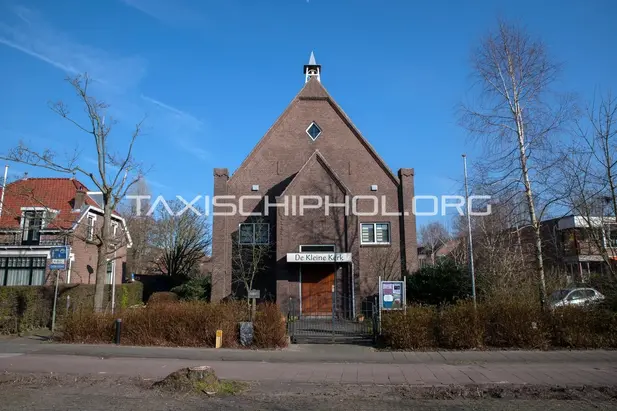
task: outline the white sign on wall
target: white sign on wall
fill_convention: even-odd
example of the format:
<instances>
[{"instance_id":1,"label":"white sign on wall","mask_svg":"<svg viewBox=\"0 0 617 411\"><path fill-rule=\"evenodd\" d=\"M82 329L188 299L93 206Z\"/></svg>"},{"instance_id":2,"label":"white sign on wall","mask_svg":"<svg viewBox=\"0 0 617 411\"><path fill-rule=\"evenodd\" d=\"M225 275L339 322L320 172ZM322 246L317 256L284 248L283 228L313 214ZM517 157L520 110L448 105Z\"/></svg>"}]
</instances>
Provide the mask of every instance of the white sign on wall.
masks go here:
<instances>
[{"instance_id":1,"label":"white sign on wall","mask_svg":"<svg viewBox=\"0 0 617 411\"><path fill-rule=\"evenodd\" d=\"M287 262L308 263L324 263L347 262L352 262L352 257L351 253L326 253L322 252L314 253L308 253L287 253Z\"/></svg>"}]
</instances>

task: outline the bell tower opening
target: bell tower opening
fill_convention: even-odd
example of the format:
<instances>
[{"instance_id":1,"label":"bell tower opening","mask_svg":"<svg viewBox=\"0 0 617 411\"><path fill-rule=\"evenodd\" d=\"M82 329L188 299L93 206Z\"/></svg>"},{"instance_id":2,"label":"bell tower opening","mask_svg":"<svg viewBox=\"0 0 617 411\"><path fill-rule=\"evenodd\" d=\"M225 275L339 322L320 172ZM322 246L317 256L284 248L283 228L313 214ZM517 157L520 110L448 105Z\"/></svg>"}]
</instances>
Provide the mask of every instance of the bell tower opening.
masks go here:
<instances>
[{"instance_id":1,"label":"bell tower opening","mask_svg":"<svg viewBox=\"0 0 617 411\"><path fill-rule=\"evenodd\" d=\"M321 73L321 65L317 65L313 52L311 52L308 65L304 65L305 83L309 81L311 78L316 77L317 81L322 82L320 77Z\"/></svg>"}]
</instances>

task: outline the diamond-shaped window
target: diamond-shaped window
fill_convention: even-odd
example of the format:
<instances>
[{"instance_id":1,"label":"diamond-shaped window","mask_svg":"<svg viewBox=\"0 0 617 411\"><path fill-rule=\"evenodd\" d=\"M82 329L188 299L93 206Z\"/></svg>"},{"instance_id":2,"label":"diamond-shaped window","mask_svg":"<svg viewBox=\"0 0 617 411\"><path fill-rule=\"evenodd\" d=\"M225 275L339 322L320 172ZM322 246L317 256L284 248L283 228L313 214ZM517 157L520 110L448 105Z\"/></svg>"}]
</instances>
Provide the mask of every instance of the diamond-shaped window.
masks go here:
<instances>
[{"instance_id":1,"label":"diamond-shaped window","mask_svg":"<svg viewBox=\"0 0 617 411\"><path fill-rule=\"evenodd\" d=\"M306 133L310 136L312 140L316 140L318 138L322 131L319 126L315 123L314 122L307 128Z\"/></svg>"}]
</instances>

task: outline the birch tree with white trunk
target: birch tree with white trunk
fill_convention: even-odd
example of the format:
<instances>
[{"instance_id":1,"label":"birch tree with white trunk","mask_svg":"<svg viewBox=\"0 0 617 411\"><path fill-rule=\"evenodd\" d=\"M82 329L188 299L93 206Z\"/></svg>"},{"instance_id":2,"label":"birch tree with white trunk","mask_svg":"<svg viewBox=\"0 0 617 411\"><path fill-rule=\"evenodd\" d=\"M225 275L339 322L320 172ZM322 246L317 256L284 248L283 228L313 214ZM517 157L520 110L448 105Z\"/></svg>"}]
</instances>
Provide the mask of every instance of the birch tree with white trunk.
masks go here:
<instances>
[{"instance_id":1,"label":"birch tree with white trunk","mask_svg":"<svg viewBox=\"0 0 617 411\"><path fill-rule=\"evenodd\" d=\"M540 40L534 39L523 29L500 20L497 30L487 35L472 55L472 73L475 91L474 101L462 105L461 122L473 136L482 142L484 151L483 163L491 179L504 185L508 190L515 189L524 194L528 223L533 229L535 266L541 307L545 307L546 297L546 286L540 225L544 211L556 200L541 198L550 179L550 172L556 160L552 155L558 134L570 119L572 105L569 96L555 94L552 89L559 74L560 66L551 60L544 45Z\"/></svg>"}]
</instances>

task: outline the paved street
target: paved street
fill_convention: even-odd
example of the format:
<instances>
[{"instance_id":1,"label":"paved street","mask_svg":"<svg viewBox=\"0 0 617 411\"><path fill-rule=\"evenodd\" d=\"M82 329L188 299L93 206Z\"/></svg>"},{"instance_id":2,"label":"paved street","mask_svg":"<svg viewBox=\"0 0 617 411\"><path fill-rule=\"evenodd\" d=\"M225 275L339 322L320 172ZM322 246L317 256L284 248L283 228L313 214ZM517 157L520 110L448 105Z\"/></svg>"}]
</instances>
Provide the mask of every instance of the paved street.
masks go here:
<instances>
[{"instance_id":1,"label":"paved street","mask_svg":"<svg viewBox=\"0 0 617 411\"><path fill-rule=\"evenodd\" d=\"M35 336L18 338L0 338L0 353L47 354L53 354L104 357L165 358L205 361L239 361L281 363L348 363L381 364L482 364L541 363L545 364L560 363L617 363L617 351L595 350L569 351L565 350L555 351L478 351L402 352L380 351L368 346L315 344L311 345L294 344L283 350L216 349L202 348L150 347L116 346L111 344L95 345L50 343L40 338Z\"/></svg>"},{"instance_id":2,"label":"paved street","mask_svg":"<svg viewBox=\"0 0 617 411\"><path fill-rule=\"evenodd\" d=\"M0 338L0 383L2 390L0 409L22 410L108 410L192 410L214 409L237 410L319 410L352 409L357 411L381 409L398 410L553 410L617 409L617 351L552 351L420 352L379 352L370 347L347 345L294 345L284 350L240 350L55 344L31 338ZM220 378L249 382L248 391L229 397L165 393L153 389L152 384L177 369L197 365L211 365Z\"/></svg>"},{"instance_id":3,"label":"paved street","mask_svg":"<svg viewBox=\"0 0 617 411\"><path fill-rule=\"evenodd\" d=\"M568 385L617 385L617 351L555 351L549 352L529 351L441 352L379 352L370 347L335 345L292 345L289 349L275 351L259 350L228 350L148 347L128 347L108 345L78 345L43 343L31 338L0 340L0 370L11 372L47 372L81 374L102 374L159 378L178 368L195 365L212 365L221 378L250 381L310 383L375 384L400 384L418 386L434 385L501 384Z\"/></svg>"}]
</instances>

